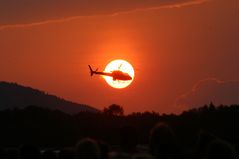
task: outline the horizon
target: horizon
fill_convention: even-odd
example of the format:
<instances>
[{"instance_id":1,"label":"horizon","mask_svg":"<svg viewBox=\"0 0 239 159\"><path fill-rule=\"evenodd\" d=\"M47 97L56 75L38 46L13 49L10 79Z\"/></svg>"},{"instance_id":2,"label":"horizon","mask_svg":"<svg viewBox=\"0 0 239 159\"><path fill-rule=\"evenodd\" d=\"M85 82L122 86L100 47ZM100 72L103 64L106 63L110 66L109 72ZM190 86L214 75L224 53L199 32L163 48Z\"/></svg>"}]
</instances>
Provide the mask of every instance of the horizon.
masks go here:
<instances>
[{"instance_id":1,"label":"horizon","mask_svg":"<svg viewBox=\"0 0 239 159\"><path fill-rule=\"evenodd\" d=\"M95 113L95 110L100 112L104 112L108 107L112 105L116 105L122 107L123 111L123 114L121 115L131 115L134 113L157 113L160 115L164 114L167 115L172 115L170 114L176 115L178 116L183 114L185 112L191 111L196 108L202 108L206 106L208 107L212 106L216 108L221 106L225 107L237 106L239 106L239 104L223 105L224 104L217 105L213 105L215 104L211 101L210 103L205 103L202 105L192 108L186 109L181 112L173 113L166 113L152 111L146 110L142 112L135 112L125 113L124 111L124 107L121 106L116 103L113 103L107 106L100 110L101 109L98 109L92 105L88 105L83 103L78 103L64 98L53 94L49 94L49 93L43 90L40 90L36 88L33 88L29 86L25 86L18 83L12 82L0 81L0 84L6 84L12 86L14 86L12 85L19 87L16 89L22 88L28 91L31 90L42 93L44 96L48 97L52 97L58 99L56 100L61 100L65 102L70 102L68 103L77 104L75 105L77 108L77 105L82 107L83 106L89 107L90 109L93 108L92 110L88 110L90 114L91 113ZM85 110L82 110L78 112L67 112L66 110L61 110L60 108L54 107L51 108L51 106L47 107L46 107L43 105L39 105L35 103L30 103L32 104L22 105L21 104L16 108L24 109L30 106L30 107L32 106L41 108L46 109L58 110L68 114L74 115L76 113L76 114L80 112L85 112ZM6 96L10 99L12 98L13 100L16 96L16 94L11 96L10 97L8 93L8 96ZM15 110L8 106L6 106L10 108L6 108L6 109ZM22 91L16 90L18 93L22 93ZM2 109L1 107L0 111L4 111L5 109ZM14 93L14 91L15 90L10 90L13 91L12 93ZM8 86L7 90L9 88ZM31 96L28 97L31 98Z\"/></svg>"}]
</instances>

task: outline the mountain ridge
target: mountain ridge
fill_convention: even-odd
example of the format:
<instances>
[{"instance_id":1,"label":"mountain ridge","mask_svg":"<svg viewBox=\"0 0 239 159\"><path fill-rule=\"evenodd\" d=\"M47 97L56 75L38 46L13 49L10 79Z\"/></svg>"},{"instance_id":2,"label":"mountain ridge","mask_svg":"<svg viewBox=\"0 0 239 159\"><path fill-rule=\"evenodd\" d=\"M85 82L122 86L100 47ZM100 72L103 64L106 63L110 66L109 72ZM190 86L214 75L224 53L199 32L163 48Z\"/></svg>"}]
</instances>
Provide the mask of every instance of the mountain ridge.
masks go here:
<instances>
[{"instance_id":1,"label":"mountain ridge","mask_svg":"<svg viewBox=\"0 0 239 159\"><path fill-rule=\"evenodd\" d=\"M19 108L23 108L30 105L36 105L36 106L48 108L54 110L60 110L69 114L75 114L83 111L86 112L99 112L99 110L91 106L70 101L69 101L57 96L49 94L43 91L30 87L21 85L17 83L8 82L2 81L0 81L0 110L9 109Z\"/></svg>"}]
</instances>

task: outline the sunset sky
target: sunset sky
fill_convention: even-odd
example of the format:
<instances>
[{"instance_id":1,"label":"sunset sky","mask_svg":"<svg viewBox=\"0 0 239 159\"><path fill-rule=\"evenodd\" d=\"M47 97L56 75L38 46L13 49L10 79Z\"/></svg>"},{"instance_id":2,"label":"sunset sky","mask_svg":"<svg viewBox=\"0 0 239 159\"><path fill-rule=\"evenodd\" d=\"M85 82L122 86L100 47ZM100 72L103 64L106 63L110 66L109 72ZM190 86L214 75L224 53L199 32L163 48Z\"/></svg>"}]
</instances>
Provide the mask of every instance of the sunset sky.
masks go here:
<instances>
[{"instance_id":1,"label":"sunset sky","mask_svg":"<svg viewBox=\"0 0 239 159\"><path fill-rule=\"evenodd\" d=\"M16 82L22 85L33 87L78 103L87 104L102 109L114 103L123 106L127 113L139 111L156 111L162 113L180 112L180 111L212 102L216 104L239 104L239 0L49 0L0 0L0 81ZM102 77L96 76L90 77L88 64L103 71L108 63L115 59L124 59L131 63L135 70L135 79L129 87L119 90L109 86Z\"/></svg>"}]
</instances>

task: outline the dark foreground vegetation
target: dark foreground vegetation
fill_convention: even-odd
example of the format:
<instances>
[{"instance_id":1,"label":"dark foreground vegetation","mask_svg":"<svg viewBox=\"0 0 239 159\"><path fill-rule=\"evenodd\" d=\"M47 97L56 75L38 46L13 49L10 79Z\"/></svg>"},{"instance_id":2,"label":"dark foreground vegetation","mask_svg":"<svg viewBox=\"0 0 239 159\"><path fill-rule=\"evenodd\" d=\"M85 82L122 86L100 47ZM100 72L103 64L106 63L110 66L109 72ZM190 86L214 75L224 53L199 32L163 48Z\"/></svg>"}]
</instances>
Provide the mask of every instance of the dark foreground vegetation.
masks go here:
<instances>
[{"instance_id":1,"label":"dark foreground vegetation","mask_svg":"<svg viewBox=\"0 0 239 159\"><path fill-rule=\"evenodd\" d=\"M140 154L144 152L153 156L164 159L177 158L203 158L207 155L207 158L214 158L211 156L219 155L215 158L234 158L239 146L239 106L235 105L227 106L220 106L216 107L212 104L196 109L186 111L179 115L162 115L154 112L134 113L124 116L122 106L113 105L99 113L92 113L82 112L75 115L70 115L57 110L52 110L45 108L33 106L28 106L23 109L16 109L0 111L0 146L5 148L5 157L9 155L8 152L21 145L18 154L32 151L36 154L38 150L37 148L29 145L37 145L38 149L45 150L53 156L46 156L52 158L57 154L60 159L59 153L67 153L69 156L65 158L71 159L75 155L82 158L88 155L97 155L92 158L97 158L98 151L101 152L101 158L107 158L107 154L113 156L111 152L126 152L129 154ZM65 147L71 147L76 145L77 141L81 141L76 147L76 149L71 148L67 150ZM7 158L17 159L11 156ZM85 139L90 138L95 140Z\"/></svg>"}]
</instances>

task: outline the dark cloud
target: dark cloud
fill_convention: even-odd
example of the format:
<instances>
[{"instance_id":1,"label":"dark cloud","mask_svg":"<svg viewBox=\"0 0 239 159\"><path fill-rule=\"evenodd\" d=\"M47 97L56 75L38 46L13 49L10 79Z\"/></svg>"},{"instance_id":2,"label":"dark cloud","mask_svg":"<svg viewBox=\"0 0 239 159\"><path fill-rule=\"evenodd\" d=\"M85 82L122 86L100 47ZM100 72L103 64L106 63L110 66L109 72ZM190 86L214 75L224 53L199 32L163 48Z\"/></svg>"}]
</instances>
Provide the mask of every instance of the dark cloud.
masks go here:
<instances>
[{"instance_id":1,"label":"dark cloud","mask_svg":"<svg viewBox=\"0 0 239 159\"><path fill-rule=\"evenodd\" d=\"M155 8L162 7L179 7L183 5L198 4L207 0L0 0L0 27L13 25L20 24L27 24L32 23L41 24L46 22L50 20L54 20L67 18L71 17L82 16L101 15L108 14L112 15L114 14L136 10Z\"/></svg>"},{"instance_id":2,"label":"dark cloud","mask_svg":"<svg viewBox=\"0 0 239 159\"><path fill-rule=\"evenodd\" d=\"M217 105L223 104L227 105L232 104L238 104L239 102L239 81L222 81L212 78L208 79L206 79L198 82L190 91L180 96L176 101L176 105L178 109L183 110L193 108L198 106L202 106L211 102L212 102Z\"/></svg>"}]
</instances>

